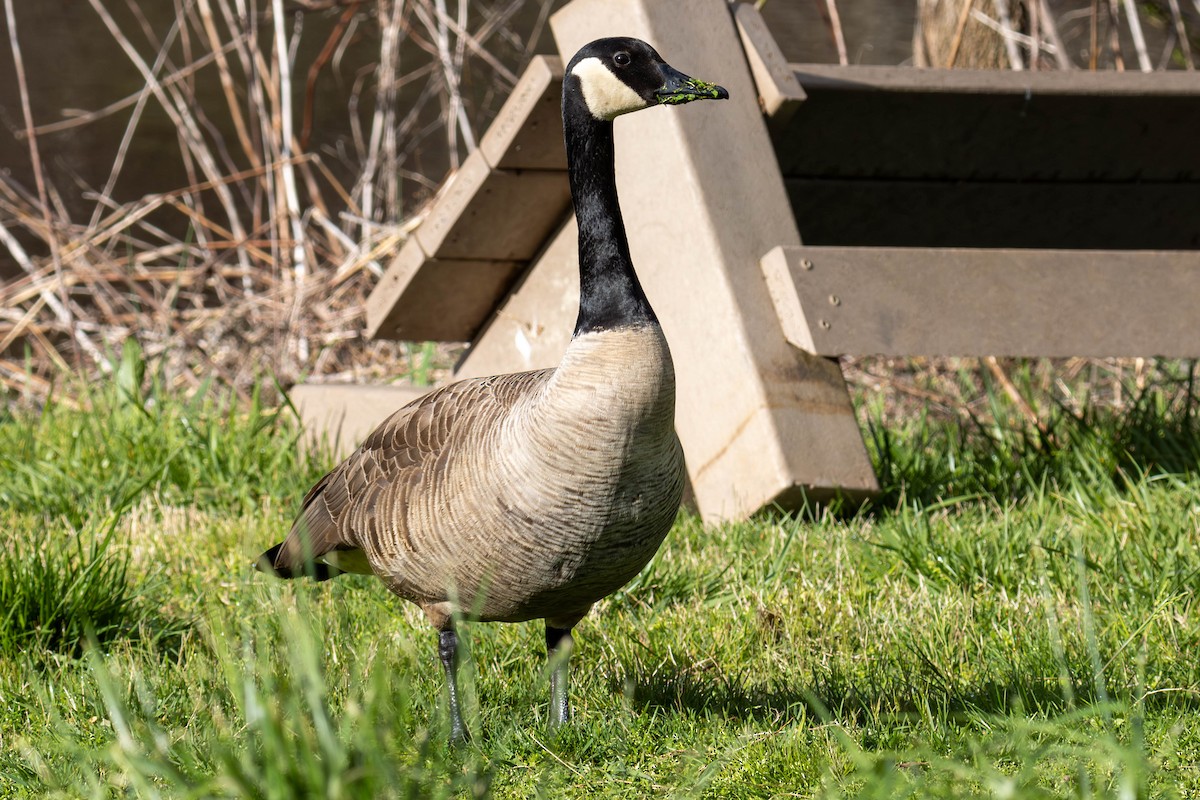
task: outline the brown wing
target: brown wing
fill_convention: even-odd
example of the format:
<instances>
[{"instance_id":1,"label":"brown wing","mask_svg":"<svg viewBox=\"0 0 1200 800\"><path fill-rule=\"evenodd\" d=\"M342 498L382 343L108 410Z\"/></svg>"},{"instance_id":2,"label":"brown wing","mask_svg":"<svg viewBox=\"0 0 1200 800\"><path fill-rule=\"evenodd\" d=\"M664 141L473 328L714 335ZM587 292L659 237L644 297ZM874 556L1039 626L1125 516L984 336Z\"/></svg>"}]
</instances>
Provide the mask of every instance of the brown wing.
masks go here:
<instances>
[{"instance_id":1,"label":"brown wing","mask_svg":"<svg viewBox=\"0 0 1200 800\"><path fill-rule=\"evenodd\" d=\"M268 569L285 578L310 574L321 580L336 575L323 564L310 564L306 573L304 564L334 551L360 549L359 536L371 523L376 511L376 501L389 486L420 474L421 467L462 438L458 433L477 424L490 424L507 413L520 398L542 386L554 370L543 370L462 381L432 392L399 409L372 432L354 453L318 481L302 500L302 511L285 540L262 555L258 562L259 569Z\"/></svg>"}]
</instances>

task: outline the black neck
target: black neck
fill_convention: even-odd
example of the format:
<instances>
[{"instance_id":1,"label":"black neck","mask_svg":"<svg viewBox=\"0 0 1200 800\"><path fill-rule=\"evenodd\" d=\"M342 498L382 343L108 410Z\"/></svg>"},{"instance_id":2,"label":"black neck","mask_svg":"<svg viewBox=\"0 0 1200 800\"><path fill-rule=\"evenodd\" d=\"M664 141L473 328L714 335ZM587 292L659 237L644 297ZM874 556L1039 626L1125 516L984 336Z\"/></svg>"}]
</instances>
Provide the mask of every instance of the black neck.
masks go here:
<instances>
[{"instance_id":1,"label":"black neck","mask_svg":"<svg viewBox=\"0 0 1200 800\"><path fill-rule=\"evenodd\" d=\"M595 119L587 108L577 84L570 90L572 78L564 82L563 119L570 185L579 230L580 306L574 335L595 331L642 325L658 322L634 272L618 200L615 180L613 122Z\"/></svg>"}]
</instances>

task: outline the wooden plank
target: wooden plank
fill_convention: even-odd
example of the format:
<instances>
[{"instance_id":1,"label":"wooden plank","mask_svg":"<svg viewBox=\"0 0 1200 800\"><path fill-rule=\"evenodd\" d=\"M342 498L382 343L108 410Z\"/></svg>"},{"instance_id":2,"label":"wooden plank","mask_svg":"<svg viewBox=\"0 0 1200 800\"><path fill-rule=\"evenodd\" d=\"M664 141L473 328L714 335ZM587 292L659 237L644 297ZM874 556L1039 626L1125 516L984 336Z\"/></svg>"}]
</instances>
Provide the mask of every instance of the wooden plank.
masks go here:
<instances>
[{"instance_id":1,"label":"wooden plank","mask_svg":"<svg viewBox=\"0 0 1200 800\"><path fill-rule=\"evenodd\" d=\"M571 214L540 256L491 316L486 328L477 337L455 370L455 379L547 368L557 366L570 340L578 312L579 280L577 245L577 224Z\"/></svg>"},{"instance_id":2,"label":"wooden plank","mask_svg":"<svg viewBox=\"0 0 1200 800\"><path fill-rule=\"evenodd\" d=\"M794 65L797 78L808 96L775 142L784 176L970 180L1177 181L1200 182L1200 148L1195 147L1196 131L1200 129L1200 74L1184 72L1133 73L1070 71L1030 72L914 69L907 67L842 67L827 65Z\"/></svg>"},{"instance_id":3,"label":"wooden plank","mask_svg":"<svg viewBox=\"0 0 1200 800\"><path fill-rule=\"evenodd\" d=\"M1200 185L1189 183L988 182L808 179L793 178L786 181L789 198L805 245L993 247L1060 249L1200 249Z\"/></svg>"},{"instance_id":4,"label":"wooden plank","mask_svg":"<svg viewBox=\"0 0 1200 800\"><path fill-rule=\"evenodd\" d=\"M470 341L526 266L524 262L451 259L428 259L416 239L410 239L395 258L366 302L367 337L404 340Z\"/></svg>"},{"instance_id":5,"label":"wooden plank","mask_svg":"<svg viewBox=\"0 0 1200 800\"><path fill-rule=\"evenodd\" d=\"M792 64L802 86L820 89L834 88L840 91L888 92L910 94L940 94L1027 95L1126 96L1135 97L1146 96L1195 98L1200 95L1200 75L1185 71L1161 71L1152 73L1105 71L1030 71L917 68L905 66L842 66L834 64Z\"/></svg>"},{"instance_id":6,"label":"wooden plank","mask_svg":"<svg viewBox=\"0 0 1200 800\"><path fill-rule=\"evenodd\" d=\"M299 412L304 433L303 442L308 447L330 447L337 458L345 458L384 420L396 410L432 389L400 384L381 386L334 384L298 384L289 391L289 397Z\"/></svg>"},{"instance_id":7,"label":"wooden plank","mask_svg":"<svg viewBox=\"0 0 1200 800\"><path fill-rule=\"evenodd\" d=\"M492 168L509 170L528 169L566 171L566 164L561 117L561 98L563 67L562 60L555 56L536 56L530 63L480 142L479 148Z\"/></svg>"},{"instance_id":8,"label":"wooden plank","mask_svg":"<svg viewBox=\"0 0 1200 800\"><path fill-rule=\"evenodd\" d=\"M495 170L478 149L465 160L448 185L440 192L415 235L425 253L431 258L503 261L531 259L558 225L570 206L570 192L566 172L531 170Z\"/></svg>"},{"instance_id":9,"label":"wooden plank","mask_svg":"<svg viewBox=\"0 0 1200 800\"><path fill-rule=\"evenodd\" d=\"M1096 357L1129 356L1200 357L1200 317L1195 312L1196 297L1200 297L1200 253L821 247L774 248L761 262L785 334L795 346L821 355L872 354L900 356L985 355L1035 357Z\"/></svg>"},{"instance_id":10,"label":"wooden plank","mask_svg":"<svg viewBox=\"0 0 1200 800\"><path fill-rule=\"evenodd\" d=\"M733 13L741 41L759 96L760 108L769 117L772 130L785 127L790 121L798 106L805 98L804 91L757 8L749 4L737 4Z\"/></svg>"},{"instance_id":11,"label":"wooden plank","mask_svg":"<svg viewBox=\"0 0 1200 800\"><path fill-rule=\"evenodd\" d=\"M878 488L837 363L798 352L783 338L762 278L747 267L778 243L800 244L757 97L757 92L726 0L575 0L550 18L560 55L567 59L586 42L605 35L633 35L652 43L668 62L686 73L727 87L730 100L648 110L619 118L615 124L617 177L631 252L643 286L662 323L674 357L678 390L676 420L699 510L707 520L742 518L777 501L797 506L801 491L815 499L841 492L850 497Z\"/></svg>"},{"instance_id":12,"label":"wooden plank","mask_svg":"<svg viewBox=\"0 0 1200 800\"><path fill-rule=\"evenodd\" d=\"M535 256L571 208L562 139L560 105L562 65L558 57L537 57L532 61L477 150L466 159L432 203L426 217L370 295L366 304L368 336L417 340L468 341L475 336L529 260Z\"/></svg>"}]
</instances>

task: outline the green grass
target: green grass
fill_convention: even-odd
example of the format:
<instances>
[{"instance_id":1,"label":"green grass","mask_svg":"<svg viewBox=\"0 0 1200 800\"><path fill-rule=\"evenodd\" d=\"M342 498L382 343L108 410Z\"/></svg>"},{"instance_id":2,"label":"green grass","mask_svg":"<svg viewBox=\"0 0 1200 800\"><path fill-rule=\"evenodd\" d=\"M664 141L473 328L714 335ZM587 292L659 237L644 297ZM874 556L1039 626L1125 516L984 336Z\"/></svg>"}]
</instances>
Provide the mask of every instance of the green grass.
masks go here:
<instances>
[{"instance_id":1,"label":"green grass","mask_svg":"<svg viewBox=\"0 0 1200 800\"><path fill-rule=\"evenodd\" d=\"M555 737L546 729L548 686L538 625L466 625L468 721L477 737L463 751L448 748L435 636L415 609L400 604L371 579L351 575L320 585L266 580L247 565L285 530L303 492L326 463L298 455L291 411L235 403L213 388L188 401L140 384L135 373L89 393L89 413L53 406L38 416L0 416L0 648L0 797L495 797L1132 798L1200 796L1200 479L1191 387L1155 387L1123 415L1057 412L1046 435L994 422L948 423L929 418L883 428L876 413L869 437L886 491L868 509L710 527L683 515L658 558L626 588L598 606L577 630L573 675L574 725Z\"/></svg>"}]
</instances>

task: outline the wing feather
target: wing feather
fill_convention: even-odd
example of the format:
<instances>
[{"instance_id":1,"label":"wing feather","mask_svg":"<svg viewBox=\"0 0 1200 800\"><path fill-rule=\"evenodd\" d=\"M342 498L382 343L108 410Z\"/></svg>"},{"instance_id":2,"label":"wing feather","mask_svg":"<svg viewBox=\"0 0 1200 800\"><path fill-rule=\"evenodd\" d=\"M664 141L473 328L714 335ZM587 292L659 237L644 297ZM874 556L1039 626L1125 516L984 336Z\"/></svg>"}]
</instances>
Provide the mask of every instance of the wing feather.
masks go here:
<instances>
[{"instance_id":1,"label":"wing feather","mask_svg":"<svg viewBox=\"0 0 1200 800\"><path fill-rule=\"evenodd\" d=\"M452 449L462 430L486 420L490 422L509 412L518 401L545 384L554 370L542 370L462 381L434 391L402 407L375 429L355 452L319 480L303 498L301 512L284 541L262 555L256 566L285 578L309 574L319 579L335 576L338 572L319 562L324 555L361 549L361 538L367 525L379 523L377 515L385 510L374 507L384 488L396 483L417 484L437 471L422 469L441 456L453 457ZM330 560L357 564L357 556Z\"/></svg>"}]
</instances>

